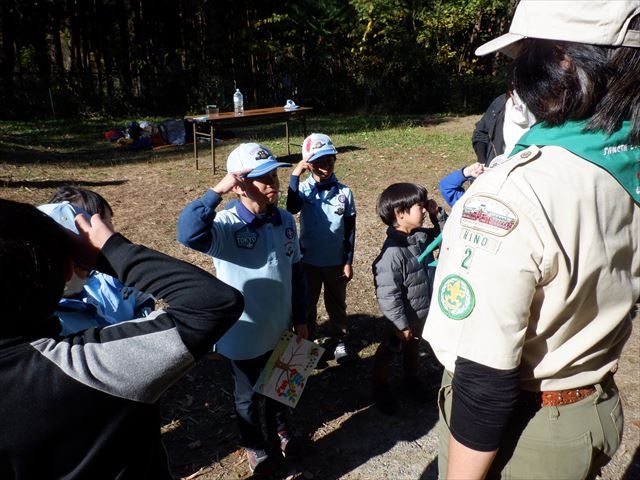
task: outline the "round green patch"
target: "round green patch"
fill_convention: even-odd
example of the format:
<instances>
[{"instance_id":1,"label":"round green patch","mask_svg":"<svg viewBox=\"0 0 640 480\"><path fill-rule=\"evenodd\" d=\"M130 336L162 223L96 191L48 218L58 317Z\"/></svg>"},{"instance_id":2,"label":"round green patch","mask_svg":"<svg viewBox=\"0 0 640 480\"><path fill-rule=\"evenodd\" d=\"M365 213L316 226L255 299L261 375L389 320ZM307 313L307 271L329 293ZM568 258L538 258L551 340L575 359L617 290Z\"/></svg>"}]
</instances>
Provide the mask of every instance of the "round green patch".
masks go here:
<instances>
[{"instance_id":1,"label":"round green patch","mask_svg":"<svg viewBox=\"0 0 640 480\"><path fill-rule=\"evenodd\" d=\"M475 305L475 296L471 285L463 278L457 275L449 275L442 280L438 292L438 301L442 312L448 317L457 320L465 319L473 310Z\"/></svg>"}]
</instances>

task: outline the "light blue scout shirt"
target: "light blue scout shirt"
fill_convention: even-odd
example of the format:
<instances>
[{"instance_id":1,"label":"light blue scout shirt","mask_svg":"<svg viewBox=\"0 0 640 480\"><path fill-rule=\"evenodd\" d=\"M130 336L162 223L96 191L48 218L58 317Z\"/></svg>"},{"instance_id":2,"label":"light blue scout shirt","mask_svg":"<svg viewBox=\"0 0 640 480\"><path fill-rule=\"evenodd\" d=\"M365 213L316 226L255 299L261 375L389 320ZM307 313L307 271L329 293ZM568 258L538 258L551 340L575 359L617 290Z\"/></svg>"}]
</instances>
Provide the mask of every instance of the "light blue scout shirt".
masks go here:
<instances>
[{"instance_id":1,"label":"light blue scout shirt","mask_svg":"<svg viewBox=\"0 0 640 480\"><path fill-rule=\"evenodd\" d=\"M60 334L64 336L89 328L108 325L146 316L154 310L154 300L152 296L126 286L115 277L97 271L90 274L82 291L76 298L61 298L55 313L59 318L62 329Z\"/></svg>"},{"instance_id":2,"label":"light blue scout shirt","mask_svg":"<svg viewBox=\"0 0 640 480\"><path fill-rule=\"evenodd\" d=\"M301 241L304 254L303 263L321 267L343 265L351 261L345 258L345 227L344 218L356 216L356 207L351 189L338 181L333 174L329 182L322 182L327 185L328 189L319 189L316 181L310 176L299 185L297 193L303 202L300 215ZM354 254L350 251L349 258Z\"/></svg>"},{"instance_id":3,"label":"light blue scout shirt","mask_svg":"<svg viewBox=\"0 0 640 480\"><path fill-rule=\"evenodd\" d=\"M215 210L222 198L212 190L208 190L202 197L186 206L178 220L178 240L185 245L212 256L216 274L219 279L241 291L245 299L245 308L240 318L216 344L215 350L231 360L242 360L254 358L274 348L283 330L290 327L292 319L292 265L301 259L299 244L294 217L283 209L276 209L276 216L281 220L280 224L267 223L257 226L250 223L255 217L239 202L235 202L216 214Z\"/></svg>"}]
</instances>

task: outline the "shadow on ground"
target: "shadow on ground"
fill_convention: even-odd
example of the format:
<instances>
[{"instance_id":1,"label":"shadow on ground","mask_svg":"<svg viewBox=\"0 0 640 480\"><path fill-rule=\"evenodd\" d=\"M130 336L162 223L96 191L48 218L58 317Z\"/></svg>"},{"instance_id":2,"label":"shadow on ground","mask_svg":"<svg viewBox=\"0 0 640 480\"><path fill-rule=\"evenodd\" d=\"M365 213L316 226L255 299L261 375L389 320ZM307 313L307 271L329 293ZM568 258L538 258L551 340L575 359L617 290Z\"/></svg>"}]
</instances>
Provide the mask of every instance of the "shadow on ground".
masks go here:
<instances>
[{"instance_id":1,"label":"shadow on ground","mask_svg":"<svg viewBox=\"0 0 640 480\"><path fill-rule=\"evenodd\" d=\"M628 466L623 476L622 480L631 480L640 478L640 446L637 446L632 461Z\"/></svg>"},{"instance_id":2,"label":"shadow on ground","mask_svg":"<svg viewBox=\"0 0 640 480\"><path fill-rule=\"evenodd\" d=\"M333 359L331 343L326 344L328 355L324 368L317 369L311 378L297 407L291 412L290 420L297 434L306 439L307 453L301 460L284 462L271 478L281 478L299 475L325 479L337 479L363 466L373 458L383 455L402 442L417 442L433 428L438 420L435 402L418 404L403 390L401 366L399 360L394 366L392 383L396 388L401 411L395 416L382 415L372 404L371 387L372 355L365 355L364 351L371 352L383 319L360 316L352 316L352 344L360 353L360 359L351 365L338 366ZM224 478L245 478L249 473L242 449L238 448L232 394L232 384L226 359L204 360L186 377L165 394L161 403L161 412L165 424L163 438L168 450L174 474L186 477L215 464L225 472ZM435 396L440 383L441 370L425 341L422 351L421 374ZM430 465L421 477L425 480L437 478L437 466ZM407 462L407 458L398 458L397 462ZM367 478L366 467L361 476Z\"/></svg>"},{"instance_id":3,"label":"shadow on ground","mask_svg":"<svg viewBox=\"0 0 640 480\"><path fill-rule=\"evenodd\" d=\"M14 181L10 179L6 180L0 179L0 186L8 188L20 188L43 189L52 189L71 184L77 186L88 188L116 185L121 185L127 182L127 180L92 181L64 180L33 180L35 181L26 180Z\"/></svg>"},{"instance_id":4,"label":"shadow on ground","mask_svg":"<svg viewBox=\"0 0 640 480\"><path fill-rule=\"evenodd\" d=\"M190 153L194 147L192 143L151 150L131 150L126 147L116 147L105 139L104 135L107 130L115 128L124 129L125 121L103 119L94 121L78 119L60 119L7 123L4 127L0 125L0 163L6 162L15 165L61 163L96 165L138 162L147 162L151 158L156 161L182 154ZM445 123L451 120L444 116L417 115L412 118L393 115L372 115L317 117L309 115L306 125L294 121L290 126L291 137L303 137L306 132L331 131L333 135L346 134L362 131L372 131L400 127L431 126ZM282 142L284 137L283 124L276 123L254 128L239 127L226 134L230 138L236 138L240 141L275 142ZM286 156L289 161L298 161L300 145L291 143L291 153ZM191 129L186 126L187 142L192 142ZM356 147L342 147L338 150L342 153Z\"/></svg>"}]
</instances>

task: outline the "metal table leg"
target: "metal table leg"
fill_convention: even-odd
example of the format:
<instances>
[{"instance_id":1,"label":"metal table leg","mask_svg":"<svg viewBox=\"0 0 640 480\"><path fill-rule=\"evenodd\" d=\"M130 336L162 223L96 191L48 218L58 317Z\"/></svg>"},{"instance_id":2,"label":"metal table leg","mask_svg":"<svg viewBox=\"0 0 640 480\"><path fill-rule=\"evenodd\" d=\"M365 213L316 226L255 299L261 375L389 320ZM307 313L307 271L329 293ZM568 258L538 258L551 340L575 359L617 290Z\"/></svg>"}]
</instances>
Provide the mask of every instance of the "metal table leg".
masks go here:
<instances>
[{"instance_id":1,"label":"metal table leg","mask_svg":"<svg viewBox=\"0 0 640 480\"><path fill-rule=\"evenodd\" d=\"M197 171L199 167L198 163L197 150L197 135L196 122L192 122L193 128L193 137L194 151L195 167Z\"/></svg>"},{"instance_id":2,"label":"metal table leg","mask_svg":"<svg viewBox=\"0 0 640 480\"><path fill-rule=\"evenodd\" d=\"M211 152L211 156L213 172L215 174L216 170L215 155L215 147L214 128L214 124L210 122L210 132Z\"/></svg>"},{"instance_id":3,"label":"metal table leg","mask_svg":"<svg viewBox=\"0 0 640 480\"><path fill-rule=\"evenodd\" d=\"M290 146L289 124L289 119L287 118L286 122L285 120L285 124L286 142L288 151L288 155L291 155Z\"/></svg>"}]
</instances>

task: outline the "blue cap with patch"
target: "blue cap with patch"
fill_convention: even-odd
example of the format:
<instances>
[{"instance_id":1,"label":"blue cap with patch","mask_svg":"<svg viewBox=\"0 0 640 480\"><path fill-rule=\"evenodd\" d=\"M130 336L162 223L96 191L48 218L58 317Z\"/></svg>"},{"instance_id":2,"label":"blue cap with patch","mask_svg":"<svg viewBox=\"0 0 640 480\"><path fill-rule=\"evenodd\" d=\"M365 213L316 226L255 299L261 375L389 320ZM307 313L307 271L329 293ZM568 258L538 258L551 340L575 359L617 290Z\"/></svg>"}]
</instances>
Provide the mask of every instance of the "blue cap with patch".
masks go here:
<instances>
[{"instance_id":1,"label":"blue cap with patch","mask_svg":"<svg viewBox=\"0 0 640 480\"><path fill-rule=\"evenodd\" d=\"M278 162L275 156L265 147L256 143L242 143L229 154L227 161L227 172L237 172L249 169L252 170L245 175L248 178L255 178L266 174L277 168L284 167L292 167L289 163Z\"/></svg>"},{"instance_id":2,"label":"blue cap with patch","mask_svg":"<svg viewBox=\"0 0 640 480\"><path fill-rule=\"evenodd\" d=\"M44 204L37 207L37 208L49 216L62 226L76 234L80 234L75 223L75 217L79 214L85 214L88 219L89 215L84 210L73 205L66 201L60 203Z\"/></svg>"},{"instance_id":3,"label":"blue cap with patch","mask_svg":"<svg viewBox=\"0 0 640 480\"><path fill-rule=\"evenodd\" d=\"M312 163L320 158L324 156L331 155L335 156L338 152L329 136L318 133L313 133L304 140L302 150L303 159L310 163Z\"/></svg>"}]
</instances>

